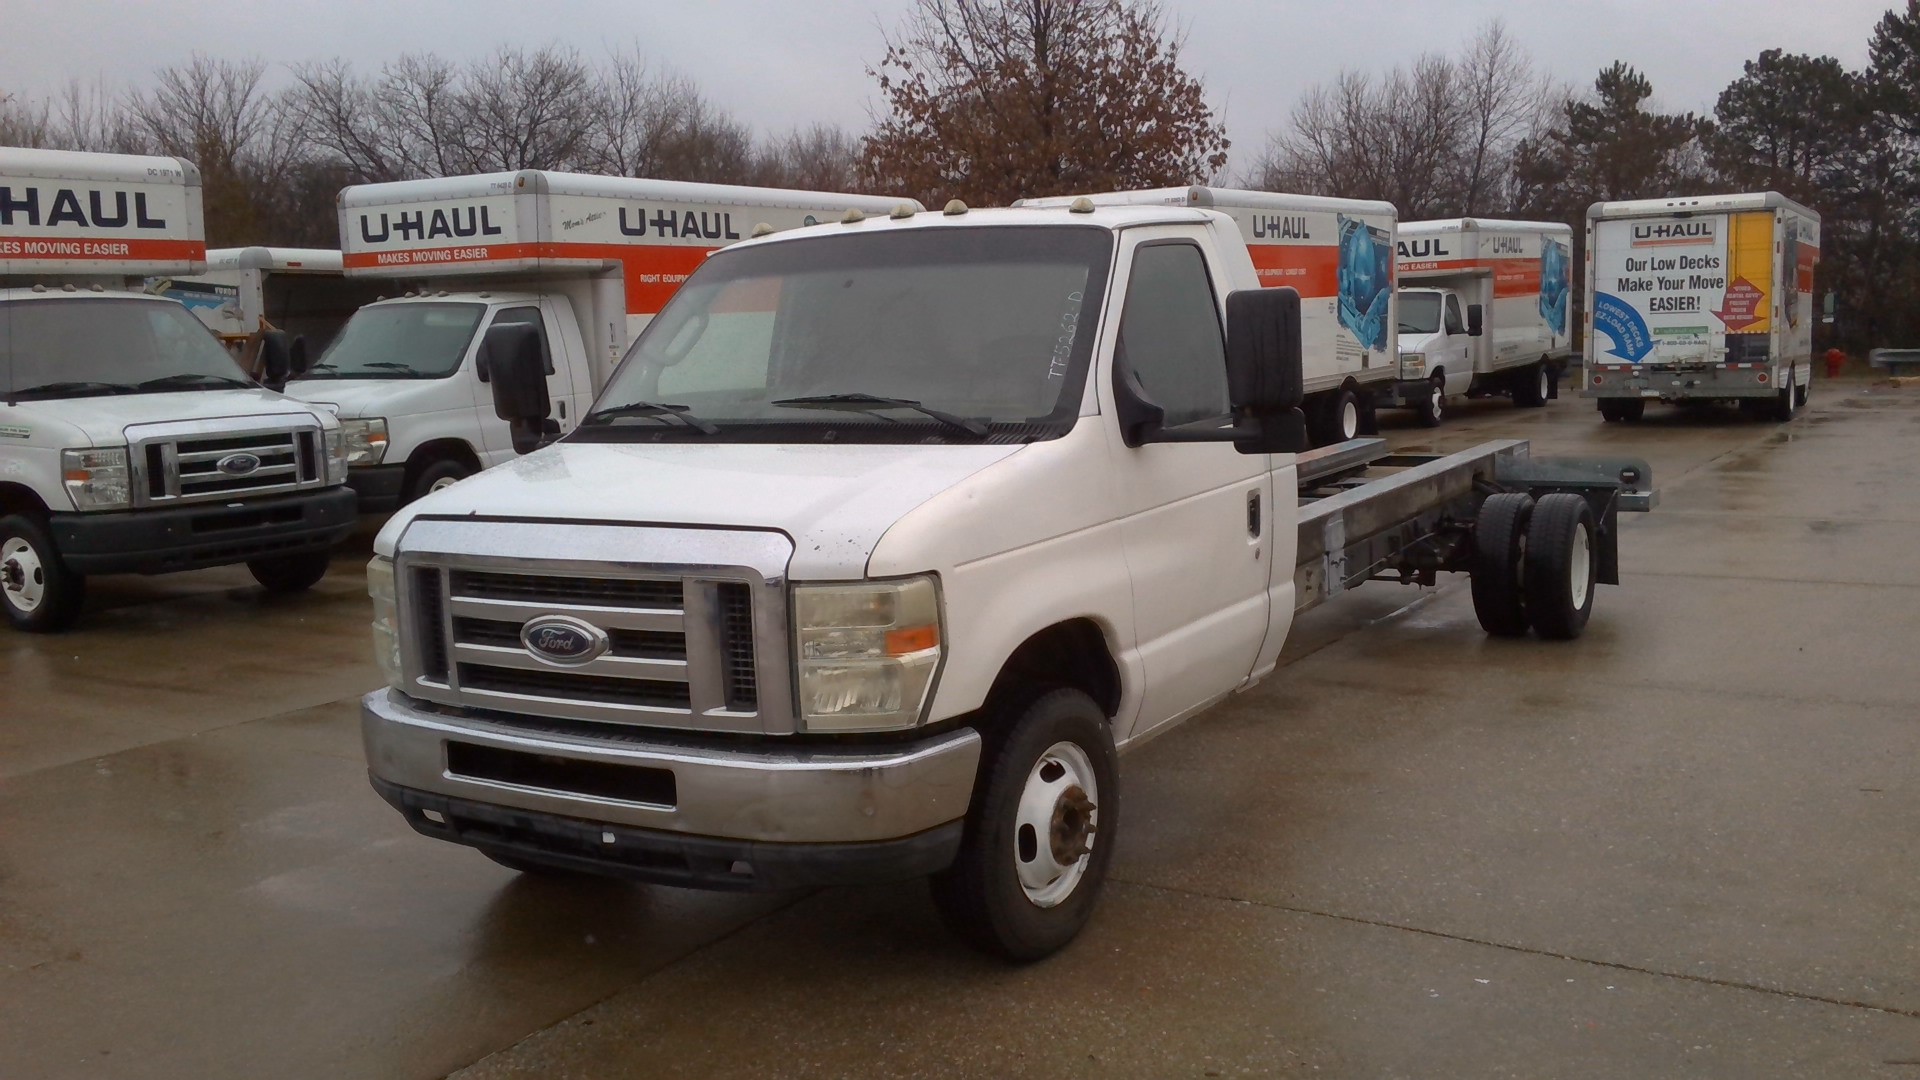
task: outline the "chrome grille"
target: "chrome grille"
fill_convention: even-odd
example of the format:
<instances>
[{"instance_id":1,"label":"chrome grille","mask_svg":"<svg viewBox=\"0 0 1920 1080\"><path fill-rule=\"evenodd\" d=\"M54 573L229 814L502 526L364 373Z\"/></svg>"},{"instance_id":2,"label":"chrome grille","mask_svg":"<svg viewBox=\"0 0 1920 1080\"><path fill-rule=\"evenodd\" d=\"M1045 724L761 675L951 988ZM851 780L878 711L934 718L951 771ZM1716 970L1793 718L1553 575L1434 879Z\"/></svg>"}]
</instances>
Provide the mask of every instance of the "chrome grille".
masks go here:
<instances>
[{"instance_id":1,"label":"chrome grille","mask_svg":"<svg viewBox=\"0 0 1920 1080\"><path fill-rule=\"evenodd\" d=\"M259 428L256 420L223 424L214 421L142 426L129 430L130 459L135 471L134 494L140 506L219 500L291 492L324 486L324 445L320 430L310 416L281 417L282 427Z\"/></svg>"},{"instance_id":2,"label":"chrome grille","mask_svg":"<svg viewBox=\"0 0 1920 1080\"><path fill-rule=\"evenodd\" d=\"M779 562L763 566L667 565L471 555L440 551L404 551L400 556L403 654L409 693L429 700L497 712L703 731L784 732L793 730L785 653L784 538L751 537L740 553L763 559L773 544L780 545ZM657 536L668 529L427 520L413 525L407 541L474 535L512 536L510 547L565 553L567 536L586 536L596 550L631 535ZM562 662L528 649L521 636L529 621L559 615L591 628L604 645L591 659ZM684 531L681 539L740 537L715 531Z\"/></svg>"}]
</instances>

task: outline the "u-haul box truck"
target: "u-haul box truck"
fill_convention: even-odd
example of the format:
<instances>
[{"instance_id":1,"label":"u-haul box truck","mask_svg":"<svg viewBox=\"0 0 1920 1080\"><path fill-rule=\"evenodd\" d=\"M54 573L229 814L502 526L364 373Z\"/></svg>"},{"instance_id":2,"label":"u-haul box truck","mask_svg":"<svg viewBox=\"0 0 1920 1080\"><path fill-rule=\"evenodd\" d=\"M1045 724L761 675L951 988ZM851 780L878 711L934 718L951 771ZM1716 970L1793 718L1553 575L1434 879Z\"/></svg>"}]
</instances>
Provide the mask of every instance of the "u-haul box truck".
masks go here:
<instances>
[{"instance_id":1,"label":"u-haul box truck","mask_svg":"<svg viewBox=\"0 0 1920 1080\"><path fill-rule=\"evenodd\" d=\"M276 329L303 340L311 353L323 352L357 309L398 291L393 282L345 277L339 250L254 246L208 250L203 273L152 280L148 288L178 300L232 348L265 329Z\"/></svg>"},{"instance_id":2,"label":"u-haul box truck","mask_svg":"<svg viewBox=\"0 0 1920 1080\"><path fill-rule=\"evenodd\" d=\"M16 629L47 632L69 626L80 610L86 575L113 572L157 573L245 562L260 583L277 592L305 589L325 574L331 545L354 527L354 498L345 487L345 450L335 418L247 380L214 336L177 301L139 291L144 278L198 273L205 260L200 183L195 166L179 159L0 148L0 610Z\"/></svg>"},{"instance_id":3,"label":"u-haul box truck","mask_svg":"<svg viewBox=\"0 0 1920 1080\"><path fill-rule=\"evenodd\" d=\"M1095 205L1160 205L1205 208L1223 212L1236 223L1263 287L1288 286L1300 293L1304 360L1305 409L1310 437L1315 447L1343 441L1372 430L1372 413L1377 399L1391 394L1398 370L1394 305L1394 248L1398 212L1390 203L1196 186L1088 195ZM1069 206L1077 196L1022 200L1016 206L1058 209Z\"/></svg>"},{"instance_id":4,"label":"u-haul box truck","mask_svg":"<svg viewBox=\"0 0 1920 1080\"><path fill-rule=\"evenodd\" d=\"M350 479L365 512L383 512L514 456L509 427L495 416L477 353L488 328L512 322L534 325L544 338L554 422L562 433L571 429L635 337L709 253L766 227L778 230L839 219L850 210L882 215L916 202L870 196L528 171L352 186L339 195L343 264L349 280L420 279L425 287L362 308L290 393L336 410L346 426Z\"/></svg>"},{"instance_id":5,"label":"u-haul box truck","mask_svg":"<svg viewBox=\"0 0 1920 1080\"><path fill-rule=\"evenodd\" d=\"M1572 353L1569 313L1572 228L1559 223L1464 218L1401 223L1397 247L1400 380L1394 390L1394 403L1414 409L1423 426L1438 425L1448 395L1510 396L1517 406L1540 407L1557 394L1559 377Z\"/></svg>"},{"instance_id":6,"label":"u-haul box truck","mask_svg":"<svg viewBox=\"0 0 1920 1080\"><path fill-rule=\"evenodd\" d=\"M1815 212L1773 192L1597 203L1588 212L1584 391L1608 421L1638 420L1648 401L1737 400L1744 412L1789 421L1806 401L1812 376L1812 294L1820 244L1820 218Z\"/></svg>"}]
</instances>

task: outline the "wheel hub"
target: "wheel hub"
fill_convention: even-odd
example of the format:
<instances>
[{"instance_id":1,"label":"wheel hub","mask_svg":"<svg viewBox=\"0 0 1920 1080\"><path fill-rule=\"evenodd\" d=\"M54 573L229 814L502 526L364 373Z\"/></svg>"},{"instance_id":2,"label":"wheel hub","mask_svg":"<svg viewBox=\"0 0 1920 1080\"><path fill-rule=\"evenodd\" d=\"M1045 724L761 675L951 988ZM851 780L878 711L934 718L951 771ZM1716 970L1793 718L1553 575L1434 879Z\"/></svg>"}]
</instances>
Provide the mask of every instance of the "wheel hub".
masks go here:
<instances>
[{"instance_id":1,"label":"wheel hub","mask_svg":"<svg viewBox=\"0 0 1920 1080\"><path fill-rule=\"evenodd\" d=\"M1052 908L1069 898L1085 875L1098 827L1098 786L1091 760L1083 748L1070 741L1057 742L1037 758L1022 789L1015 814L1013 854L1017 879L1027 899L1039 908Z\"/></svg>"},{"instance_id":2,"label":"wheel hub","mask_svg":"<svg viewBox=\"0 0 1920 1080\"><path fill-rule=\"evenodd\" d=\"M38 554L25 539L15 537L0 545L0 591L4 591L9 603L19 611L29 613L37 609L45 594L45 575Z\"/></svg>"}]
</instances>

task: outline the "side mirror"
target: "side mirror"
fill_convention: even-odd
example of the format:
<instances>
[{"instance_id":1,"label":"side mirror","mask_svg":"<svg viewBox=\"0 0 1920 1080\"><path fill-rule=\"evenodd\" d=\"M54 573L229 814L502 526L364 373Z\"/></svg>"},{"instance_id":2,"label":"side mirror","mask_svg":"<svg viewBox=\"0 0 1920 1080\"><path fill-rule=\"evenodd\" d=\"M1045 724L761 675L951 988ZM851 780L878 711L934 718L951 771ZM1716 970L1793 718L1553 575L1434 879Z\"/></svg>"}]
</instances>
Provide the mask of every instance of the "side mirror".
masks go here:
<instances>
[{"instance_id":1,"label":"side mirror","mask_svg":"<svg viewBox=\"0 0 1920 1080\"><path fill-rule=\"evenodd\" d=\"M558 424L549 418L551 406L537 327L525 324L504 324L491 327L482 340L477 359L481 371L487 374L497 416L510 424L515 452L523 455L544 446L558 431Z\"/></svg>"},{"instance_id":2,"label":"side mirror","mask_svg":"<svg viewBox=\"0 0 1920 1080\"><path fill-rule=\"evenodd\" d=\"M1483 335L1484 325L1484 315L1483 306L1479 304L1469 304L1466 310L1468 337L1479 337Z\"/></svg>"},{"instance_id":3,"label":"side mirror","mask_svg":"<svg viewBox=\"0 0 1920 1080\"><path fill-rule=\"evenodd\" d=\"M261 383L268 388L278 392L283 390L292 372L291 351L286 333L277 329L264 332L258 359Z\"/></svg>"},{"instance_id":4,"label":"side mirror","mask_svg":"<svg viewBox=\"0 0 1920 1080\"><path fill-rule=\"evenodd\" d=\"M311 366L307 343L304 336L294 337L288 348L288 357L290 377L297 378L307 373Z\"/></svg>"},{"instance_id":5,"label":"side mirror","mask_svg":"<svg viewBox=\"0 0 1920 1080\"><path fill-rule=\"evenodd\" d=\"M1298 408L1303 400L1303 367L1300 296L1293 288L1282 287L1235 291L1227 296L1227 357L1229 398L1237 417L1256 419L1277 416Z\"/></svg>"}]
</instances>

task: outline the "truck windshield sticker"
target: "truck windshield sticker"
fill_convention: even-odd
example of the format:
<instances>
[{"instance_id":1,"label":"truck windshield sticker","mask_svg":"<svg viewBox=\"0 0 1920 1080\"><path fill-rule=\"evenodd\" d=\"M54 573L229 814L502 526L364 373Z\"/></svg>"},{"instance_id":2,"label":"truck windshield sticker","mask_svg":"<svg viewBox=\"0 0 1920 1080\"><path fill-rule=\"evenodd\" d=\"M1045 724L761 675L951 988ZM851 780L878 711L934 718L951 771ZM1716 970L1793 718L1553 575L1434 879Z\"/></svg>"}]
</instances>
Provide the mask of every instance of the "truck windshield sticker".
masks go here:
<instances>
[{"instance_id":1,"label":"truck windshield sticker","mask_svg":"<svg viewBox=\"0 0 1920 1080\"><path fill-rule=\"evenodd\" d=\"M1064 378L1070 368L1073 346L1076 339L1084 298L1084 291L1073 291L1066 296L1068 303L1062 310L1058 325L1059 329L1050 358L1047 381L1051 382Z\"/></svg>"},{"instance_id":2,"label":"truck windshield sticker","mask_svg":"<svg viewBox=\"0 0 1920 1080\"><path fill-rule=\"evenodd\" d=\"M0 425L0 438L21 439L26 439L30 437L33 431L30 427Z\"/></svg>"}]
</instances>

